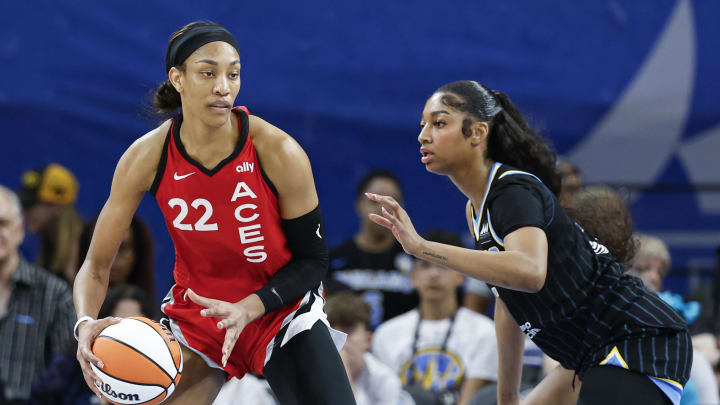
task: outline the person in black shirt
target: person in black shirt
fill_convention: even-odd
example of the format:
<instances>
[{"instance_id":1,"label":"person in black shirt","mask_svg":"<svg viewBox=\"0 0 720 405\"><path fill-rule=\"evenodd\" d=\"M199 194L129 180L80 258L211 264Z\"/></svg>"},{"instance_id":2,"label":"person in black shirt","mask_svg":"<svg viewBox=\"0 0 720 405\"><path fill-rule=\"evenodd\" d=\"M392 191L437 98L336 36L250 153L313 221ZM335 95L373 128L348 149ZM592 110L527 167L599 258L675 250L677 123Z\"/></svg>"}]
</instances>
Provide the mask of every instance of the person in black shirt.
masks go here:
<instances>
[{"instance_id":1,"label":"person in black shirt","mask_svg":"<svg viewBox=\"0 0 720 405\"><path fill-rule=\"evenodd\" d=\"M413 309L418 303L409 275L413 260L403 250L390 231L374 223L368 218L368 214L379 211L378 204L368 200L363 194L367 192L391 196L402 204L403 194L400 181L394 174L386 170L372 170L359 181L356 191L356 211L360 220L360 231L343 243L330 251L330 270L326 284L330 294L347 288L360 294L371 307L370 325L373 330L382 322Z\"/></svg>"},{"instance_id":2,"label":"person in black shirt","mask_svg":"<svg viewBox=\"0 0 720 405\"><path fill-rule=\"evenodd\" d=\"M644 287L641 281L625 273L625 267L613 258L609 251L619 251L616 246L608 247L576 223L557 201L560 184L554 151L530 126L504 93L491 90L475 81L461 81L442 86L426 102L420 126L421 160L431 172L448 176L468 198L466 214L478 251L426 241L417 234L406 212L390 197L370 193L367 198L382 204L381 215L370 214L371 220L391 230L406 252L419 258L444 265L487 282L497 297L495 319L499 350L498 404L520 404L519 389L524 333L547 354L561 364L526 399L523 403L574 402L575 375L582 381L577 404L629 404L633 403L678 404L692 363L692 349L686 323L673 309Z\"/></svg>"}]
</instances>

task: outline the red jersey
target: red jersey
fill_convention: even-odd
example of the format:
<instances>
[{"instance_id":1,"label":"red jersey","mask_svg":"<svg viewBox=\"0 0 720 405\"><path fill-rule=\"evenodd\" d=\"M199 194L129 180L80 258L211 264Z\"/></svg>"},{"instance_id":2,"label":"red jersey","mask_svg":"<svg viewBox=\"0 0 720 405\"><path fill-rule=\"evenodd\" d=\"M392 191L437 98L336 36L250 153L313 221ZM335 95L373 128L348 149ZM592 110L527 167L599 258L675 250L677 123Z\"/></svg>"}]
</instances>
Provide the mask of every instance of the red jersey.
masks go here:
<instances>
[{"instance_id":1,"label":"red jersey","mask_svg":"<svg viewBox=\"0 0 720 405\"><path fill-rule=\"evenodd\" d=\"M289 262L291 256L282 227L276 190L263 171L255 148L248 132L249 126L247 109L241 107L232 109L237 116L240 136L234 151L214 168L207 169L187 154L179 137L183 116L179 115L174 119L166 139L157 174L151 189L159 204L175 247L176 260L174 268L175 285L169 298L163 306L164 313L179 325L183 340L193 349L219 364L225 331L217 328L218 319L200 317L200 307L184 297L188 287L201 296L235 303L263 287L277 271ZM282 326L283 322L299 305L299 300L253 322L244 329L225 368L232 375L241 376L249 370L261 374L269 345Z\"/></svg>"}]
</instances>

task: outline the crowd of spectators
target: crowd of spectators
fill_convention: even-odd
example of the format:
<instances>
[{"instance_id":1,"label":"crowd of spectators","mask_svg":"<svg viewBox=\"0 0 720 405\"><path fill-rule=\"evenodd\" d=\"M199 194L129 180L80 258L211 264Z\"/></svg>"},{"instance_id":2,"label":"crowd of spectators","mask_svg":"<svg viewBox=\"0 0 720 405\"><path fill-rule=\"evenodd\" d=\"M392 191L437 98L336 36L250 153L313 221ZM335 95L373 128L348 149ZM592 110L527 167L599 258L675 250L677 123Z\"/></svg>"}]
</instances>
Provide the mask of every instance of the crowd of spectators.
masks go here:
<instances>
[{"instance_id":1,"label":"crowd of spectators","mask_svg":"<svg viewBox=\"0 0 720 405\"><path fill-rule=\"evenodd\" d=\"M445 404L478 405L496 403L497 343L492 318L493 297L486 285L447 268L407 256L390 232L369 220L367 214L380 211L378 206L363 196L367 192L392 196L402 204L403 192L401 181L390 171L374 170L361 179L356 189L355 209L359 223L358 232L330 251L330 269L324 283L327 291L326 310L330 326L347 334L347 342L340 353L358 404ZM71 285L88 250L97 217L85 223L74 206L79 188L75 176L61 165L52 164L23 173L17 192L0 184L0 389L0 404L105 404L87 388L75 357L76 344L71 329L75 321ZM637 250L627 262L628 269L684 316L693 334L694 362L682 405L720 404L718 385L720 380L718 342L719 331L717 288L706 289L695 301L663 290L663 280L671 270L671 254L661 239L650 235L636 235ZM107 297L99 316L143 316L157 320L161 316L156 295L152 237L147 225L136 215L112 265ZM278 403L263 376L251 374L227 382L216 400L216 405L231 404L241 396L246 404L273 405ZM522 387L525 394L555 365L527 338ZM581 204L582 176L578 168L565 160L558 167L564 178L560 202L572 211L573 204ZM427 240L461 246L459 235L445 230L435 230L424 233ZM20 247L27 232L38 235L39 251L35 258L23 257ZM591 188L585 195L597 196Z\"/></svg>"}]
</instances>

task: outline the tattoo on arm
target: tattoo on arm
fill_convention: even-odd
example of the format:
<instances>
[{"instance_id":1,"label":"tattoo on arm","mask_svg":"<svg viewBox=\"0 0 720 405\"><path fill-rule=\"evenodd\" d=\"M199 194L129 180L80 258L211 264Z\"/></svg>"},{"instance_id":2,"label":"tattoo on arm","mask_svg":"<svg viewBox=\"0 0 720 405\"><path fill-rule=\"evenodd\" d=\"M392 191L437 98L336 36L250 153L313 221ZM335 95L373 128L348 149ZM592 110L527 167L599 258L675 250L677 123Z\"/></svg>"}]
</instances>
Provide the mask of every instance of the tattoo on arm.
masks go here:
<instances>
[{"instance_id":1,"label":"tattoo on arm","mask_svg":"<svg viewBox=\"0 0 720 405\"><path fill-rule=\"evenodd\" d=\"M429 256L443 261L447 261L447 257L430 252L424 251L423 254Z\"/></svg>"},{"instance_id":2,"label":"tattoo on arm","mask_svg":"<svg viewBox=\"0 0 720 405\"><path fill-rule=\"evenodd\" d=\"M91 276L94 281L101 282L102 280L102 278L99 272L94 270L92 271L91 272Z\"/></svg>"}]
</instances>

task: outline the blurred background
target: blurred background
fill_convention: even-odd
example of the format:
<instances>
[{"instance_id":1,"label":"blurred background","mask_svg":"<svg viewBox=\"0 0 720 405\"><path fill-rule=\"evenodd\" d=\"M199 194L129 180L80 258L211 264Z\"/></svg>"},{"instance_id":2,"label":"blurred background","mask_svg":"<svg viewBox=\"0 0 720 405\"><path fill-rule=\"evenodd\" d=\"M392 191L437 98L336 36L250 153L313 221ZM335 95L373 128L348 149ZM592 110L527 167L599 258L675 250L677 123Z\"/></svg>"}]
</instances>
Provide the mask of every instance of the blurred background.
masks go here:
<instances>
[{"instance_id":1,"label":"blurred background","mask_svg":"<svg viewBox=\"0 0 720 405\"><path fill-rule=\"evenodd\" d=\"M56 162L72 170L80 184L77 208L87 220L95 216L106 199L116 161L134 140L159 123L150 113L150 93L164 78L164 56L170 34L193 20L211 20L226 26L240 41L243 83L236 102L294 136L310 155L331 247L355 233L359 224L354 211L354 184L372 168L386 168L397 174L404 184L406 206L418 229L444 228L467 235L463 197L447 179L427 173L420 161L417 126L425 99L438 87L450 81L472 79L507 93L564 158L578 166L586 183L609 183L629 198L638 231L657 235L669 245L673 261L665 288L686 295L712 278L720 236L720 60L719 1L662 0L626 2L611 0L588 2L511 0L499 2L458 1L268 2L219 1L204 3L185 1L147 1L140 2L51 1L0 3L0 121L3 125L0 152L0 184L17 189L23 171ZM147 195L138 213L148 224L155 242L156 297L162 297L172 283L173 247L155 200ZM36 238L28 237L22 250L31 260L38 248Z\"/></svg>"}]
</instances>

